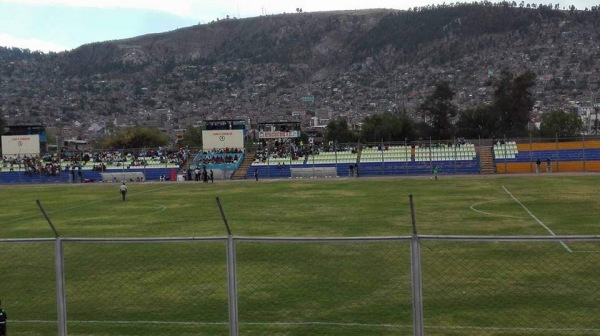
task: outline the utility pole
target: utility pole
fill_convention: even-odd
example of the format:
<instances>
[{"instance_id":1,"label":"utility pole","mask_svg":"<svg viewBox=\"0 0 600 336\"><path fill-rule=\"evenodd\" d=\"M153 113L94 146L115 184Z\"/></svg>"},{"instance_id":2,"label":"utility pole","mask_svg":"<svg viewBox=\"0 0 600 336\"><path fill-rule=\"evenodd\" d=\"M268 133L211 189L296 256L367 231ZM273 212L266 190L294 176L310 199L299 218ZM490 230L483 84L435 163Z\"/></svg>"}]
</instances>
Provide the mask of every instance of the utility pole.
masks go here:
<instances>
[{"instance_id":1,"label":"utility pole","mask_svg":"<svg viewBox=\"0 0 600 336\"><path fill-rule=\"evenodd\" d=\"M590 132L588 133L596 135L600 134L600 126L598 118L598 114L600 106L597 106L596 101L593 97L592 99L592 107L594 110L595 114L595 118L592 126L591 120L589 122ZM591 115L590 118L591 119Z\"/></svg>"}]
</instances>

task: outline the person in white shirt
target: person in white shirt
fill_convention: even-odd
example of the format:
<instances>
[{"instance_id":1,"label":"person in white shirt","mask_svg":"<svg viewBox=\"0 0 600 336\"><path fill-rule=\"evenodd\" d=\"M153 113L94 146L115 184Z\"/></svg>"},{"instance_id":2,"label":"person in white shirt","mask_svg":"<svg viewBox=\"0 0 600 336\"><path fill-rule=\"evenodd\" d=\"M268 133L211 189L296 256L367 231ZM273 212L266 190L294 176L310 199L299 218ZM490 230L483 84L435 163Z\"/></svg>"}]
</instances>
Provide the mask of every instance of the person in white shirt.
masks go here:
<instances>
[{"instance_id":1,"label":"person in white shirt","mask_svg":"<svg viewBox=\"0 0 600 336\"><path fill-rule=\"evenodd\" d=\"M122 200L125 201L126 195L128 189L125 182L124 181L120 187L120 192L122 196Z\"/></svg>"}]
</instances>

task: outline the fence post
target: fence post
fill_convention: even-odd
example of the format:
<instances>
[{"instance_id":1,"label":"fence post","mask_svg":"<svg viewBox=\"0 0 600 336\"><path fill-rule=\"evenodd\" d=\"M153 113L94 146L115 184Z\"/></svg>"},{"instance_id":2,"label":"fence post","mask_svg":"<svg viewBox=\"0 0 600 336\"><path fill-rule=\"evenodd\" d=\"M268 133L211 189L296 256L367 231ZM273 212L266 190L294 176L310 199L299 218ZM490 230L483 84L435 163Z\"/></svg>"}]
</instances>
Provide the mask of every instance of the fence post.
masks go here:
<instances>
[{"instance_id":1,"label":"fence post","mask_svg":"<svg viewBox=\"0 0 600 336\"><path fill-rule=\"evenodd\" d=\"M505 133L504 135L504 146L503 144L504 152L504 173L507 174L508 174L507 167L508 158L507 157L507 138Z\"/></svg>"},{"instance_id":2,"label":"fence post","mask_svg":"<svg viewBox=\"0 0 600 336\"><path fill-rule=\"evenodd\" d=\"M454 163L454 171L455 175L457 173L458 165L457 145L457 141L455 136L454 139L453 147L454 151L454 155L453 159Z\"/></svg>"},{"instance_id":3,"label":"fence post","mask_svg":"<svg viewBox=\"0 0 600 336\"><path fill-rule=\"evenodd\" d=\"M533 173L534 171L537 172L537 167L536 160L534 160L532 146L532 135L530 130L529 133L529 149L530 167L530 172ZM535 169L534 167L535 164Z\"/></svg>"},{"instance_id":4,"label":"fence post","mask_svg":"<svg viewBox=\"0 0 600 336\"><path fill-rule=\"evenodd\" d=\"M556 133L556 141L555 139L556 147L556 172L559 172L559 146L558 137L558 133Z\"/></svg>"},{"instance_id":5,"label":"fence post","mask_svg":"<svg viewBox=\"0 0 600 336\"><path fill-rule=\"evenodd\" d=\"M582 134L582 144L583 152L582 150L583 156L583 172L586 172L586 143L585 134Z\"/></svg>"},{"instance_id":6,"label":"fence post","mask_svg":"<svg viewBox=\"0 0 600 336\"><path fill-rule=\"evenodd\" d=\"M412 289L413 303L412 301L413 311L413 330L414 336L424 336L423 313L422 281L421 274L421 268L420 245L419 239L416 228L415 214L414 210L413 195L409 196L410 201L411 215L413 230L410 252L411 252L411 269Z\"/></svg>"},{"instance_id":7,"label":"fence post","mask_svg":"<svg viewBox=\"0 0 600 336\"><path fill-rule=\"evenodd\" d=\"M430 136L429 141L429 171L431 172L433 168L433 161L432 144L432 140Z\"/></svg>"},{"instance_id":8,"label":"fence post","mask_svg":"<svg viewBox=\"0 0 600 336\"><path fill-rule=\"evenodd\" d=\"M312 152L312 176L314 179L315 175L315 154L316 153Z\"/></svg>"},{"instance_id":9,"label":"fence post","mask_svg":"<svg viewBox=\"0 0 600 336\"><path fill-rule=\"evenodd\" d=\"M413 159L412 146L409 150L408 145L407 139L406 137L404 141L405 157L405 174L408 175L409 169L409 165L410 163Z\"/></svg>"},{"instance_id":10,"label":"fence post","mask_svg":"<svg viewBox=\"0 0 600 336\"><path fill-rule=\"evenodd\" d=\"M228 293L229 326L229 336L239 336L238 311L237 288L236 256L235 242L232 235L229 234L227 242L227 271Z\"/></svg>"},{"instance_id":11,"label":"fence post","mask_svg":"<svg viewBox=\"0 0 600 336\"><path fill-rule=\"evenodd\" d=\"M381 142L381 159L382 163L381 168L382 175L385 175L385 167L384 150L385 146L384 145L384 141L382 137Z\"/></svg>"},{"instance_id":12,"label":"fence post","mask_svg":"<svg viewBox=\"0 0 600 336\"><path fill-rule=\"evenodd\" d=\"M67 336L67 328L66 317L67 313L66 308L65 277L64 270L64 264L63 243L61 237L57 236L55 243L55 267L56 285L58 329L58 336Z\"/></svg>"},{"instance_id":13,"label":"fence post","mask_svg":"<svg viewBox=\"0 0 600 336\"><path fill-rule=\"evenodd\" d=\"M239 336L238 313L237 286L237 274L236 267L237 263L236 258L235 242L233 238L233 234L226 217L221 202L218 196L216 200L218 206L226 229L228 233L227 246L227 275L228 297L229 325L229 336Z\"/></svg>"},{"instance_id":14,"label":"fence post","mask_svg":"<svg viewBox=\"0 0 600 336\"><path fill-rule=\"evenodd\" d=\"M337 154L338 150L338 142L336 139L334 142L334 149L335 165L336 175L338 175L339 177L338 170L338 158Z\"/></svg>"}]
</instances>

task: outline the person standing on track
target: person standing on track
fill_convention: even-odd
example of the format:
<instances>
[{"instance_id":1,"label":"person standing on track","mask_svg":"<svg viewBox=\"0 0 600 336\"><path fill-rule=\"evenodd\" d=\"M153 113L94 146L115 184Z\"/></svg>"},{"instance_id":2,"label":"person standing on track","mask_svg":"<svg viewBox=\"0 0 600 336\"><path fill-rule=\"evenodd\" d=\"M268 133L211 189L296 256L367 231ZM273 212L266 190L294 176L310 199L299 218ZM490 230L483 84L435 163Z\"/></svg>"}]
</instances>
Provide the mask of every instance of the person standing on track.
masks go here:
<instances>
[{"instance_id":1,"label":"person standing on track","mask_svg":"<svg viewBox=\"0 0 600 336\"><path fill-rule=\"evenodd\" d=\"M120 192L122 197L122 201L125 201L126 195L128 189L125 182L124 181L120 187Z\"/></svg>"}]
</instances>

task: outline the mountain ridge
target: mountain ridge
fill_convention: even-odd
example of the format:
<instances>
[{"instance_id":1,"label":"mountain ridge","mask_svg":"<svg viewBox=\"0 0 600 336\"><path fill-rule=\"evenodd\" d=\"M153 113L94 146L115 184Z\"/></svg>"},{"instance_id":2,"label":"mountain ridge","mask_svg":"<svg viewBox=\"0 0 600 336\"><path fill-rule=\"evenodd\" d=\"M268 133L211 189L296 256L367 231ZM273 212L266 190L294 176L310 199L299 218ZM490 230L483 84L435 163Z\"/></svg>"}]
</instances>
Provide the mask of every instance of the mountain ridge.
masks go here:
<instances>
[{"instance_id":1,"label":"mountain ridge","mask_svg":"<svg viewBox=\"0 0 600 336\"><path fill-rule=\"evenodd\" d=\"M296 119L308 124L313 116L325 121L337 116L347 117L351 123L358 123L366 116L387 111L410 114L418 118L418 106L438 80L447 80L457 93L456 102L462 109L484 104L491 99L490 80L504 68L517 74L531 69L538 77L536 92L536 114L562 108L573 108L572 101L588 99L586 109L598 95L600 64L600 11L559 10L550 5L529 8L512 4L464 4L453 6L440 6L409 11L378 9L362 11L299 13L226 20L127 39L88 44L69 52L7 60L0 49L0 110L9 123L39 121L66 133L85 138L95 136L86 130L94 123L105 131L115 126L136 125L157 126L172 134L203 119L242 118L255 122Z\"/></svg>"}]
</instances>

